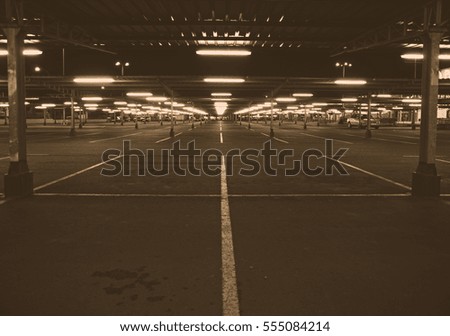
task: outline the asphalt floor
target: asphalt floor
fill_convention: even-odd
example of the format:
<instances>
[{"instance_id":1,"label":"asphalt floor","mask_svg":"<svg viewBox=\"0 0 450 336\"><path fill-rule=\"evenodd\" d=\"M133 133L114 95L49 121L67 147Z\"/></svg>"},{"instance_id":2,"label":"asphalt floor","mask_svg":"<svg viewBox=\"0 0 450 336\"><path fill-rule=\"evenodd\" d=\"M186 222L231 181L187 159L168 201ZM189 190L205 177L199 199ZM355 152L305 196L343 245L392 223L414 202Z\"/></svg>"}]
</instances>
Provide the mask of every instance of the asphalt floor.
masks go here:
<instances>
[{"instance_id":1,"label":"asphalt floor","mask_svg":"<svg viewBox=\"0 0 450 336\"><path fill-rule=\"evenodd\" d=\"M373 138L365 139L365 131L334 124L324 125L309 124L305 131L301 123L275 123L275 138L270 141L268 124L253 122L249 130L247 123L209 121L192 129L190 124L178 122L175 126L175 138L168 138L170 125L152 122L138 126L89 121L74 137L69 136L67 126L30 123L27 129L28 163L34 174L35 195L8 201L0 199L0 315L369 315L450 315L450 131L438 131L437 168L442 178L440 199L418 199L410 196L412 174L418 163L419 131L404 127L373 130ZM219 156L216 176L180 176L171 171L165 176L138 176L137 158L132 158L130 176L102 177L101 170L112 166L102 163L102 153L108 149L122 150L124 141L128 139L134 149L154 149L156 166L162 163L161 151L179 140L184 148L191 140L199 150L216 149L224 154L233 149L262 149L267 140L277 150L292 149L298 157L309 148L324 151L325 139L333 139L334 152L341 148L349 148L341 161L349 174L287 176L279 165L276 176L268 176L263 170L251 177L239 175L239 168L250 168L235 159L229 162ZM7 128L0 125L0 172L6 173L9 165ZM312 166L323 166L325 160L312 157ZM227 176L223 172L232 165L234 174ZM206 162L199 160L198 167L204 167ZM3 179L0 179L0 194L3 190ZM293 158L287 158L288 167Z\"/></svg>"}]
</instances>

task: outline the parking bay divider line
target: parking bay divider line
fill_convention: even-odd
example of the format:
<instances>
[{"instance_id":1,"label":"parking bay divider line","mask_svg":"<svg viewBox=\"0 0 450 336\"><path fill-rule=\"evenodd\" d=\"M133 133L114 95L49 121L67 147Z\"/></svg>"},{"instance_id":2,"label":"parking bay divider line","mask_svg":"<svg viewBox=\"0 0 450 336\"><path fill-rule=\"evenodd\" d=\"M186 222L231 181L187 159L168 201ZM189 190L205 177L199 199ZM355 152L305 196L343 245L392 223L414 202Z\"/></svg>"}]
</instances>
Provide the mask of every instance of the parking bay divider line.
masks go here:
<instances>
[{"instance_id":1,"label":"parking bay divider line","mask_svg":"<svg viewBox=\"0 0 450 336\"><path fill-rule=\"evenodd\" d=\"M99 163L84 169L74 173L55 180L34 188L34 191L38 191L55 184L71 178L91 170L103 165L107 163L124 157L124 155L120 155L106 161L102 162Z\"/></svg>"},{"instance_id":2,"label":"parking bay divider line","mask_svg":"<svg viewBox=\"0 0 450 336\"><path fill-rule=\"evenodd\" d=\"M110 138L101 139L89 141L89 143L95 143L107 141L112 140L123 138L124 138L137 135L142 134L142 132L136 132L138 133L134 133L121 136Z\"/></svg>"}]
</instances>

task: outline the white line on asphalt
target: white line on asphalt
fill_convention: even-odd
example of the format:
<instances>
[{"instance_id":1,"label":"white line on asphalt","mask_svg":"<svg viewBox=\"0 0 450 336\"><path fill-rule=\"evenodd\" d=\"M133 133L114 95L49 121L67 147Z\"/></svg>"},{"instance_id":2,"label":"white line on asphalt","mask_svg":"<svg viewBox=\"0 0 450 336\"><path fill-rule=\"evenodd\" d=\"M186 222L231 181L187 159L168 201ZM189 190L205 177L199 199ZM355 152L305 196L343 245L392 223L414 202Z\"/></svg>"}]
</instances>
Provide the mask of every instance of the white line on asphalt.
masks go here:
<instances>
[{"instance_id":1,"label":"white line on asphalt","mask_svg":"<svg viewBox=\"0 0 450 336\"><path fill-rule=\"evenodd\" d=\"M123 193L116 194L98 193L35 193L34 196L57 197L139 197L172 198L182 197L185 198L218 198L222 196L218 194L143 194L129 193L131 194Z\"/></svg>"},{"instance_id":2,"label":"white line on asphalt","mask_svg":"<svg viewBox=\"0 0 450 336\"><path fill-rule=\"evenodd\" d=\"M174 135L176 136L173 137L176 137L182 134L184 132L180 132Z\"/></svg>"},{"instance_id":3,"label":"white line on asphalt","mask_svg":"<svg viewBox=\"0 0 450 336\"><path fill-rule=\"evenodd\" d=\"M372 137L371 140L379 141L390 142L395 143L408 144L416 145L417 143L405 141L391 140L390 139L378 138ZM344 134L351 137L356 137L361 139L365 139L365 137L357 135L345 133Z\"/></svg>"},{"instance_id":4,"label":"white line on asphalt","mask_svg":"<svg viewBox=\"0 0 450 336\"><path fill-rule=\"evenodd\" d=\"M438 159L436 159L436 161L444 163L450 164L450 161L446 160Z\"/></svg>"},{"instance_id":5,"label":"white line on asphalt","mask_svg":"<svg viewBox=\"0 0 450 336\"><path fill-rule=\"evenodd\" d=\"M309 197L399 197L412 196L408 193L392 194L385 194L379 193L381 194L230 194L229 197L238 198L253 198L251 197L258 198L286 198Z\"/></svg>"},{"instance_id":6,"label":"white line on asphalt","mask_svg":"<svg viewBox=\"0 0 450 336\"><path fill-rule=\"evenodd\" d=\"M234 253L232 231L229 205L227 179L225 160L225 156L222 156L221 173L221 239L222 269L222 300L223 316L236 316L240 315L238 294L237 289L236 270Z\"/></svg>"},{"instance_id":7,"label":"white line on asphalt","mask_svg":"<svg viewBox=\"0 0 450 336\"><path fill-rule=\"evenodd\" d=\"M61 178L50 182L35 188L34 187L34 191L38 191L52 185L76 176L88 171L96 168L103 165L103 164L119 159L123 157L123 155L119 155L121 156L117 156L112 159L102 162L84 169L74 173Z\"/></svg>"},{"instance_id":8,"label":"white line on asphalt","mask_svg":"<svg viewBox=\"0 0 450 336\"><path fill-rule=\"evenodd\" d=\"M388 142L397 143L406 144L410 144L415 145L418 144L414 142L404 141L393 140L381 138L371 138L372 140Z\"/></svg>"},{"instance_id":9,"label":"white line on asphalt","mask_svg":"<svg viewBox=\"0 0 450 336\"><path fill-rule=\"evenodd\" d=\"M10 156L8 156L0 158L0 162L2 160L6 160L10 158Z\"/></svg>"},{"instance_id":10,"label":"white line on asphalt","mask_svg":"<svg viewBox=\"0 0 450 336\"><path fill-rule=\"evenodd\" d=\"M374 173L372 173L363 169L350 164L346 163L342 161L337 161L339 162L343 165L371 176L375 177L379 179L397 186L407 190L411 190L411 187L405 185L400 183L381 176Z\"/></svg>"},{"instance_id":11,"label":"white line on asphalt","mask_svg":"<svg viewBox=\"0 0 450 336\"><path fill-rule=\"evenodd\" d=\"M160 143L168 140L172 138L169 137L168 137L161 139L155 142L156 143Z\"/></svg>"},{"instance_id":12,"label":"white line on asphalt","mask_svg":"<svg viewBox=\"0 0 450 336\"><path fill-rule=\"evenodd\" d=\"M310 134L302 133L298 133L305 136L306 136L322 139L331 139L337 142L340 142L348 144L353 144L352 142L344 141L345 140L340 140L333 138L330 137L326 138L328 137L323 137Z\"/></svg>"},{"instance_id":13,"label":"white line on asphalt","mask_svg":"<svg viewBox=\"0 0 450 336\"><path fill-rule=\"evenodd\" d=\"M274 140L287 144L289 143L288 141L275 137L273 137ZM270 137L270 135L262 132L259 133L267 137Z\"/></svg>"},{"instance_id":14,"label":"white line on asphalt","mask_svg":"<svg viewBox=\"0 0 450 336\"><path fill-rule=\"evenodd\" d=\"M220 143L223 143L223 135L221 131L220 136Z\"/></svg>"},{"instance_id":15,"label":"white line on asphalt","mask_svg":"<svg viewBox=\"0 0 450 336\"><path fill-rule=\"evenodd\" d=\"M143 132L139 132L137 133L130 134L122 136L121 136L110 138L95 140L89 141L89 143L96 143L106 141L117 139L124 138L140 134Z\"/></svg>"}]
</instances>

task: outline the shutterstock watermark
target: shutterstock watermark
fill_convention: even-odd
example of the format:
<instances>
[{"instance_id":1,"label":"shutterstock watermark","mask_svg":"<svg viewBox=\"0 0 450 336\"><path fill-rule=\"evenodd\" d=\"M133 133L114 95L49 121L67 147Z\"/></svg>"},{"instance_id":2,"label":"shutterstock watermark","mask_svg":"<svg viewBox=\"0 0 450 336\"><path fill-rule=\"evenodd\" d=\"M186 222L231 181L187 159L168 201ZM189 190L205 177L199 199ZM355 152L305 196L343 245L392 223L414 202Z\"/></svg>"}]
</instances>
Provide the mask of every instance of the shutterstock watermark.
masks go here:
<instances>
[{"instance_id":1,"label":"shutterstock watermark","mask_svg":"<svg viewBox=\"0 0 450 336\"><path fill-rule=\"evenodd\" d=\"M109 177L118 176L151 176L160 177L172 174L180 176L217 176L221 174L222 159L224 157L227 177L236 174L249 177L263 173L269 176L296 176L300 174L313 177L323 175L327 176L336 175L350 175L340 161L349 148L340 148L334 151L334 143L332 139L325 139L323 149L310 148L297 155L293 149L277 149L272 147L271 141L265 142L260 149L253 148L243 149L231 149L224 153L220 150L215 148L203 150L197 148L194 141L188 142L184 148L179 140L172 144L172 148L159 150L151 149L142 150L137 148L132 148L131 140L125 140L121 149L107 149L102 154L102 161L105 165L101 171L101 175Z\"/></svg>"}]
</instances>

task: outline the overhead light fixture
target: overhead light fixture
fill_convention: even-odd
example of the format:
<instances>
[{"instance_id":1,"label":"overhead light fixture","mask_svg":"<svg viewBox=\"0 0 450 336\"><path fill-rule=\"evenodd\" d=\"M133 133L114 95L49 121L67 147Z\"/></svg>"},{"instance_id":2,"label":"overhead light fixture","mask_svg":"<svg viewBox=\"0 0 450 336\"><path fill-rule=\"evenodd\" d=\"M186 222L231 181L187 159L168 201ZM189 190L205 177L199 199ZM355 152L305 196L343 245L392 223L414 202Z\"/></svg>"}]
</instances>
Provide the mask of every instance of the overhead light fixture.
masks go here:
<instances>
[{"instance_id":1,"label":"overhead light fixture","mask_svg":"<svg viewBox=\"0 0 450 336\"><path fill-rule=\"evenodd\" d=\"M89 104L84 104L85 107L98 107L98 104L94 104L90 103L91 104L87 103Z\"/></svg>"},{"instance_id":2,"label":"overhead light fixture","mask_svg":"<svg viewBox=\"0 0 450 336\"><path fill-rule=\"evenodd\" d=\"M405 103L421 103L422 100L418 98L405 98L407 99L403 99L402 102Z\"/></svg>"},{"instance_id":3,"label":"overhead light fixture","mask_svg":"<svg viewBox=\"0 0 450 336\"><path fill-rule=\"evenodd\" d=\"M43 54L43 52L42 50L34 49L24 49L22 53L23 53L24 56L37 56ZM8 54L8 50L4 49L1 49L0 52L0 56L7 56Z\"/></svg>"},{"instance_id":4,"label":"overhead light fixture","mask_svg":"<svg viewBox=\"0 0 450 336\"><path fill-rule=\"evenodd\" d=\"M277 102L294 102L298 99L291 97L279 97L275 99Z\"/></svg>"},{"instance_id":5,"label":"overhead light fixture","mask_svg":"<svg viewBox=\"0 0 450 336\"><path fill-rule=\"evenodd\" d=\"M313 103L312 106L315 107L328 106L328 103Z\"/></svg>"},{"instance_id":6,"label":"overhead light fixture","mask_svg":"<svg viewBox=\"0 0 450 336\"><path fill-rule=\"evenodd\" d=\"M335 84L340 85L363 85L367 84L367 81L358 79L339 79L335 81Z\"/></svg>"},{"instance_id":7,"label":"overhead light fixture","mask_svg":"<svg viewBox=\"0 0 450 336\"><path fill-rule=\"evenodd\" d=\"M315 95L311 93L295 93L294 92L293 97L299 97L303 98L312 97Z\"/></svg>"},{"instance_id":8,"label":"overhead light fixture","mask_svg":"<svg viewBox=\"0 0 450 336\"><path fill-rule=\"evenodd\" d=\"M359 100L356 98L342 98L341 101L344 102L356 102Z\"/></svg>"},{"instance_id":9,"label":"overhead light fixture","mask_svg":"<svg viewBox=\"0 0 450 336\"><path fill-rule=\"evenodd\" d=\"M128 92L126 95L130 97L149 97L153 96L153 94L149 92Z\"/></svg>"},{"instance_id":10,"label":"overhead light fixture","mask_svg":"<svg viewBox=\"0 0 450 336\"><path fill-rule=\"evenodd\" d=\"M245 82L245 79L241 78L236 78L218 77L207 77L209 78L204 78L204 81L208 83L241 83Z\"/></svg>"},{"instance_id":11,"label":"overhead light fixture","mask_svg":"<svg viewBox=\"0 0 450 336\"><path fill-rule=\"evenodd\" d=\"M35 101L39 100L39 97L28 97L24 99L30 101Z\"/></svg>"},{"instance_id":12,"label":"overhead light fixture","mask_svg":"<svg viewBox=\"0 0 450 336\"><path fill-rule=\"evenodd\" d=\"M403 59L410 60L422 60L424 59L424 55L419 53L412 53L408 54L405 54L401 55L402 60ZM450 54L440 54L439 57L440 60L450 60Z\"/></svg>"},{"instance_id":13,"label":"overhead light fixture","mask_svg":"<svg viewBox=\"0 0 450 336\"><path fill-rule=\"evenodd\" d=\"M196 51L197 56L198 55L205 56L250 56L252 51L240 49L201 49Z\"/></svg>"},{"instance_id":14,"label":"overhead light fixture","mask_svg":"<svg viewBox=\"0 0 450 336\"><path fill-rule=\"evenodd\" d=\"M110 77L77 77L72 80L76 83L85 84L97 84L108 83L112 83L115 81L114 78Z\"/></svg>"},{"instance_id":15,"label":"overhead light fixture","mask_svg":"<svg viewBox=\"0 0 450 336\"><path fill-rule=\"evenodd\" d=\"M43 51L38 49L24 49L23 51L23 55L28 56L37 56L43 54Z\"/></svg>"},{"instance_id":16,"label":"overhead light fixture","mask_svg":"<svg viewBox=\"0 0 450 336\"><path fill-rule=\"evenodd\" d=\"M285 109L290 110L296 110L300 108L297 106L287 106L287 108Z\"/></svg>"},{"instance_id":17,"label":"overhead light fixture","mask_svg":"<svg viewBox=\"0 0 450 336\"><path fill-rule=\"evenodd\" d=\"M68 101L64 102L64 105L70 105L68 106L72 105L72 102ZM77 102L73 102L73 106L74 105L77 105Z\"/></svg>"},{"instance_id":18,"label":"overhead light fixture","mask_svg":"<svg viewBox=\"0 0 450 336\"><path fill-rule=\"evenodd\" d=\"M211 93L211 96L216 97L229 97L233 95L230 93Z\"/></svg>"},{"instance_id":19,"label":"overhead light fixture","mask_svg":"<svg viewBox=\"0 0 450 336\"><path fill-rule=\"evenodd\" d=\"M45 108L49 108L56 107L56 105L52 103L44 103L46 104L41 104L41 106Z\"/></svg>"},{"instance_id":20,"label":"overhead light fixture","mask_svg":"<svg viewBox=\"0 0 450 336\"><path fill-rule=\"evenodd\" d=\"M159 96L153 96L149 97L146 97L147 102L148 101L159 102L164 102L168 100L168 98L167 97Z\"/></svg>"},{"instance_id":21,"label":"overhead light fixture","mask_svg":"<svg viewBox=\"0 0 450 336\"><path fill-rule=\"evenodd\" d=\"M119 106L124 106L128 104L126 101L116 101L115 100L114 105Z\"/></svg>"},{"instance_id":22,"label":"overhead light fixture","mask_svg":"<svg viewBox=\"0 0 450 336\"><path fill-rule=\"evenodd\" d=\"M378 95L373 95L373 97L380 98L392 98L392 95L390 94L376 94Z\"/></svg>"},{"instance_id":23,"label":"overhead light fixture","mask_svg":"<svg viewBox=\"0 0 450 336\"><path fill-rule=\"evenodd\" d=\"M211 98L211 101L218 101L216 102L225 101L230 101L233 99L229 98Z\"/></svg>"},{"instance_id":24,"label":"overhead light fixture","mask_svg":"<svg viewBox=\"0 0 450 336\"><path fill-rule=\"evenodd\" d=\"M101 101L104 99L101 97L82 97L82 101Z\"/></svg>"}]
</instances>

